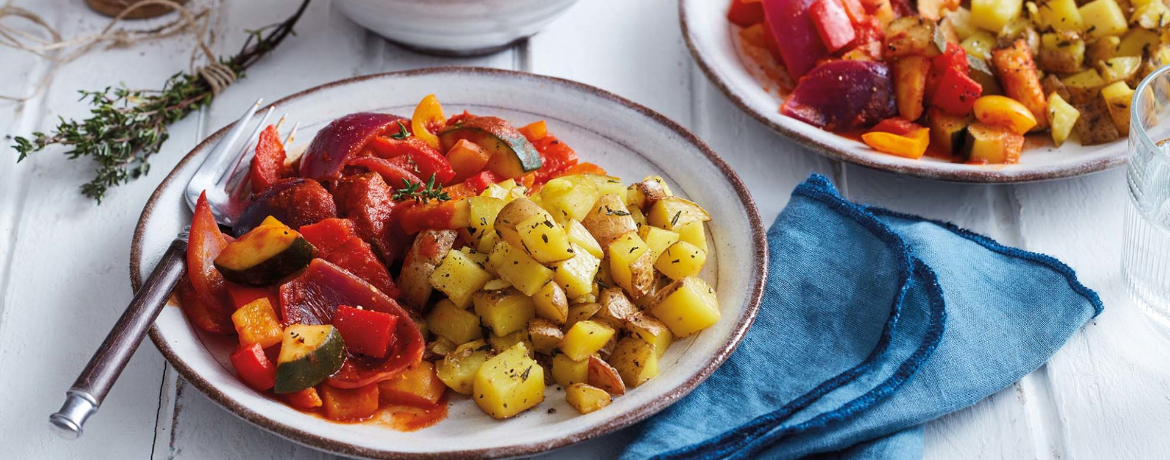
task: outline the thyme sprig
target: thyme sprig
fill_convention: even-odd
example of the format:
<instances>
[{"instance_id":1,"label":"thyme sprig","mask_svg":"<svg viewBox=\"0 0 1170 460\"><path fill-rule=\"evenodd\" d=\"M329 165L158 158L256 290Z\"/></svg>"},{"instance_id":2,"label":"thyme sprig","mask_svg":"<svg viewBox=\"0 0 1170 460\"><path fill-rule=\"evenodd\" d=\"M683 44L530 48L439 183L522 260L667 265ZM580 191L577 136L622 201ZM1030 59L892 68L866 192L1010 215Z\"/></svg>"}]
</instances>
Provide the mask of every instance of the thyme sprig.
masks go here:
<instances>
[{"instance_id":1,"label":"thyme sprig","mask_svg":"<svg viewBox=\"0 0 1170 460\"><path fill-rule=\"evenodd\" d=\"M436 184L436 176L433 172L427 181L425 185L419 182L413 182L407 179L401 179L404 187L396 190L392 198L396 201L402 201L412 199L417 202L425 204L432 200L441 202L452 200L446 191L442 191L442 184Z\"/></svg>"},{"instance_id":2,"label":"thyme sprig","mask_svg":"<svg viewBox=\"0 0 1170 460\"><path fill-rule=\"evenodd\" d=\"M65 155L70 159L87 157L96 163L95 176L91 181L80 186L81 193L100 202L110 187L114 187L147 174L150 168L149 157L158 152L169 137L168 126L212 102L215 95L212 85L197 73L179 72L168 78L161 90L132 90L125 87L109 87L96 91L80 90L80 101L88 101L91 116L80 121L62 118L50 132L35 132L29 137L15 137L13 147L18 153L18 162L25 160L31 154L55 145L66 146ZM220 63L242 78L246 69L273 50L293 31L293 27L302 15L311 0L304 0L296 11L283 22L248 32L249 36L235 56L218 58Z\"/></svg>"}]
</instances>

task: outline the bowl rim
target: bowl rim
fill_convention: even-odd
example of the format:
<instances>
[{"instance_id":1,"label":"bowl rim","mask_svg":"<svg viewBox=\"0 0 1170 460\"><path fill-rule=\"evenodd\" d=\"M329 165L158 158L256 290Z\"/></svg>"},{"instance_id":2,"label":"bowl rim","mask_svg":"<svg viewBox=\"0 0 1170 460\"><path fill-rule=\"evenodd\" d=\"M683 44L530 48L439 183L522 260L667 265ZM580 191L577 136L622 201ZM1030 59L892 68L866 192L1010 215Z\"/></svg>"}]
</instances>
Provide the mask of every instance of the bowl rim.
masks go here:
<instances>
[{"instance_id":1,"label":"bowl rim","mask_svg":"<svg viewBox=\"0 0 1170 460\"><path fill-rule=\"evenodd\" d=\"M1120 154L1085 162L1029 171L1005 169L992 170L988 169L952 170L933 168L928 163L916 164L900 164L875 161L873 152L854 152L834 147L789 127L783 125L755 110L745 101L744 96L735 91L730 83L719 74L697 44L688 21L687 6L691 0L679 0L679 19L684 41L693 58L708 79L729 99L744 112L781 135L794 140L826 157L874 169L921 178L953 182L1000 184L1034 182L1074 177L1114 168L1127 164L1128 154L1125 149L1120 149Z\"/></svg>"},{"instance_id":2,"label":"bowl rim","mask_svg":"<svg viewBox=\"0 0 1170 460\"><path fill-rule=\"evenodd\" d=\"M727 341L707 359L698 372L662 396L621 414L596 428L550 441L522 443L500 448L485 448L433 453L399 452L361 447L309 432L261 415L231 399L188 365L165 341L156 324L150 327L149 336L161 353L182 377L223 408L254 425L292 441L312 448L355 457L386 459L394 458L435 459L498 458L536 454L571 445L617 431L649 417L684 397L710 376L737 348L758 313L767 277L768 249L764 228L755 202L747 187L729 165L697 136L665 116L644 106L602 89L571 80L519 71L478 67L445 66L429 68L372 74L342 79L303 90L274 101L270 105L281 105L323 90L368 80L448 74L532 79L546 83L567 86L616 103L647 117L673 132L702 152L710 162L722 172L743 203L750 225L754 281L744 307ZM160 183L146 203L135 227L129 264L131 285L136 293L142 286L142 262L145 227L165 189L177 178L178 172L200 152L219 139L233 126L233 122L205 138L183 157Z\"/></svg>"}]
</instances>

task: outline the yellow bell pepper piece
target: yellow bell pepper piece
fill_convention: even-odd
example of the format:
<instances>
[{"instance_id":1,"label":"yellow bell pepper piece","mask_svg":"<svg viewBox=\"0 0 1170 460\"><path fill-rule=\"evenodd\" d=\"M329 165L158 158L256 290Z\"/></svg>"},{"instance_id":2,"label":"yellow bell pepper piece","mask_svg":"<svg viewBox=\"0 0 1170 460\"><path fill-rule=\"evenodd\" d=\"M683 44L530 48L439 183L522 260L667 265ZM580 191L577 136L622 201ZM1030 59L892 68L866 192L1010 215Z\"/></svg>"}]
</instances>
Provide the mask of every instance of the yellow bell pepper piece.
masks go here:
<instances>
[{"instance_id":1,"label":"yellow bell pepper piece","mask_svg":"<svg viewBox=\"0 0 1170 460\"><path fill-rule=\"evenodd\" d=\"M929 144L929 128L923 128L910 132L903 136L885 132L873 132L862 134L862 140L870 147L882 152L914 159L918 159L924 155Z\"/></svg>"}]
</instances>

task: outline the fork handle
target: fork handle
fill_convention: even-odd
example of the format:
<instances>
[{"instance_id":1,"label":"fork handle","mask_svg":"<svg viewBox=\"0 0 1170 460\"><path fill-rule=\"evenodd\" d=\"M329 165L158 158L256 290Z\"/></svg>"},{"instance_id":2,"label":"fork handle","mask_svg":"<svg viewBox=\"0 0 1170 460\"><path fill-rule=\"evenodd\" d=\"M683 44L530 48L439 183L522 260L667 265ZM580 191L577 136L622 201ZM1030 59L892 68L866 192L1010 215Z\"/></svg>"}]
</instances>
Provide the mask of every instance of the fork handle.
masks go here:
<instances>
[{"instance_id":1,"label":"fork handle","mask_svg":"<svg viewBox=\"0 0 1170 460\"><path fill-rule=\"evenodd\" d=\"M75 439L81 436L86 419L97 411L105 397L146 334L185 272L186 239L181 236L173 241L161 260L132 299L127 308L67 393L66 401L60 410L49 417L52 429L64 438Z\"/></svg>"}]
</instances>

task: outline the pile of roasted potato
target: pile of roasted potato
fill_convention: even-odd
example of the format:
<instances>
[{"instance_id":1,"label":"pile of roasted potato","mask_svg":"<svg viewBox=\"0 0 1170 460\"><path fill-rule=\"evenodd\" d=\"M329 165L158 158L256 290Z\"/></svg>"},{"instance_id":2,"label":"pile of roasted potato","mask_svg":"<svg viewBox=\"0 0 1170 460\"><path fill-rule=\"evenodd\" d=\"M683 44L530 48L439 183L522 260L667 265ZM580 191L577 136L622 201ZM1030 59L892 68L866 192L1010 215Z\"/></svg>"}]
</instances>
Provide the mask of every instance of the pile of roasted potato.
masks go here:
<instances>
[{"instance_id":1,"label":"pile of roasted potato","mask_svg":"<svg viewBox=\"0 0 1170 460\"><path fill-rule=\"evenodd\" d=\"M627 187L619 178L581 173L552 179L533 194L511 180L489 186L480 196L466 197L470 226L460 230L428 230L418 237L398 282L404 293L421 290L413 298L429 299L432 288L443 296L426 310L424 329L430 337L427 348L439 378L454 391L471 397L479 407L495 418L508 418L543 402L546 384L556 383L565 390L568 403L584 414L609 405L612 397L642 384L658 374L658 360L675 339L689 336L719 321L720 311L714 290L698 276L706 261L707 247L704 223L711 218L700 205L673 195L663 179L652 176Z\"/></svg>"},{"instance_id":2,"label":"pile of roasted potato","mask_svg":"<svg viewBox=\"0 0 1170 460\"><path fill-rule=\"evenodd\" d=\"M1021 0L971 0L970 6L947 11L957 0L918 2L919 13L925 10L942 17L940 29L953 39L957 39L969 55L990 62L996 49L1023 39L1034 58L1046 102L1047 116L1054 142L1059 146L1075 131L1083 145L1107 143L1125 136L1129 129L1129 107L1137 82L1159 67L1170 64L1170 3L1165 0L1041 0L1025 2ZM984 94L995 94L997 88L984 85ZM1007 85L1012 83L1000 75L1000 83Z\"/></svg>"}]
</instances>

